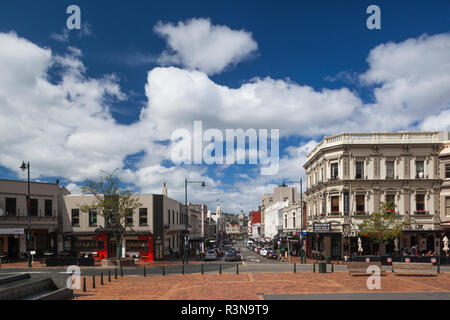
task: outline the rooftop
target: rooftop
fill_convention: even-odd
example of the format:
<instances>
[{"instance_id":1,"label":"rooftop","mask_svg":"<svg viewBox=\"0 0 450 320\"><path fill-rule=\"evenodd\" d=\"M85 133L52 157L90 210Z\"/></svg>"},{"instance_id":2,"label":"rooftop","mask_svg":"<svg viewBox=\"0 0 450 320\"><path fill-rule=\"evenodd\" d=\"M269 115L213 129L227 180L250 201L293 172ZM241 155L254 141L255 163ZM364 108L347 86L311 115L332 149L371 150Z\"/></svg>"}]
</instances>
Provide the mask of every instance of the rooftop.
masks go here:
<instances>
[{"instance_id":1,"label":"rooftop","mask_svg":"<svg viewBox=\"0 0 450 320\"><path fill-rule=\"evenodd\" d=\"M404 132L380 133L343 133L328 137L324 137L320 143L307 155L307 162L317 154L321 149L348 144L356 145L375 144L412 144L435 143L440 143L439 131L431 132L408 132Z\"/></svg>"}]
</instances>

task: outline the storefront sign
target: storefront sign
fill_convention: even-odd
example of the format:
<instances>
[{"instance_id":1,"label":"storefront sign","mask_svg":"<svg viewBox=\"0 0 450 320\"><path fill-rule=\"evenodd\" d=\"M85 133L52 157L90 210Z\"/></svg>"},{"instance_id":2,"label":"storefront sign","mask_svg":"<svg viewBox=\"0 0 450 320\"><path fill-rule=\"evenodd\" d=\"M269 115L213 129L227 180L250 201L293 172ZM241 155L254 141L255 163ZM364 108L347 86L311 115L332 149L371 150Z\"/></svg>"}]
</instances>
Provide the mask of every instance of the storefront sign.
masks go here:
<instances>
[{"instance_id":1,"label":"storefront sign","mask_svg":"<svg viewBox=\"0 0 450 320\"><path fill-rule=\"evenodd\" d=\"M327 232L331 231L331 223L314 223L313 226L313 230L317 232Z\"/></svg>"},{"instance_id":2,"label":"storefront sign","mask_svg":"<svg viewBox=\"0 0 450 320\"><path fill-rule=\"evenodd\" d=\"M16 229L9 228L5 228L7 229L0 229L0 234L5 235L24 234L24 229L14 228Z\"/></svg>"},{"instance_id":3,"label":"storefront sign","mask_svg":"<svg viewBox=\"0 0 450 320\"><path fill-rule=\"evenodd\" d=\"M358 232L352 231L354 232L343 232L342 235L344 237L350 238L351 237L358 237Z\"/></svg>"}]
</instances>

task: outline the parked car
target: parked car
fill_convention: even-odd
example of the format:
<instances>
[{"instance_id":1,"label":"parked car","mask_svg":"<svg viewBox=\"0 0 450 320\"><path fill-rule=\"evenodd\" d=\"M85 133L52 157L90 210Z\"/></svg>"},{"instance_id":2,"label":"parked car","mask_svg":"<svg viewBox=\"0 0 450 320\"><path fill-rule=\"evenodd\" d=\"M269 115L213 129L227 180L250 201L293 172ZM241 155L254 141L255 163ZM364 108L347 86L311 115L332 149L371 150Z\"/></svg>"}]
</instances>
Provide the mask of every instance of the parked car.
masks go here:
<instances>
[{"instance_id":1,"label":"parked car","mask_svg":"<svg viewBox=\"0 0 450 320\"><path fill-rule=\"evenodd\" d=\"M241 256L235 251L231 250L226 252L225 253L225 261L239 261L241 260Z\"/></svg>"},{"instance_id":2,"label":"parked car","mask_svg":"<svg viewBox=\"0 0 450 320\"><path fill-rule=\"evenodd\" d=\"M214 250L217 256L217 257L221 257L223 254L221 250L217 248L212 249Z\"/></svg>"},{"instance_id":3,"label":"parked car","mask_svg":"<svg viewBox=\"0 0 450 320\"><path fill-rule=\"evenodd\" d=\"M260 252L259 252L261 256L264 256L265 257L269 249L267 248L261 248Z\"/></svg>"},{"instance_id":4,"label":"parked car","mask_svg":"<svg viewBox=\"0 0 450 320\"><path fill-rule=\"evenodd\" d=\"M217 260L217 255L215 251L213 250L208 250L205 254L204 260Z\"/></svg>"},{"instance_id":5,"label":"parked car","mask_svg":"<svg viewBox=\"0 0 450 320\"><path fill-rule=\"evenodd\" d=\"M276 251L274 250L268 250L267 255L266 253L266 258L273 259L277 259L278 257L278 255Z\"/></svg>"},{"instance_id":6,"label":"parked car","mask_svg":"<svg viewBox=\"0 0 450 320\"><path fill-rule=\"evenodd\" d=\"M255 248L255 252L259 254L261 249L262 248L258 246L258 247Z\"/></svg>"}]
</instances>

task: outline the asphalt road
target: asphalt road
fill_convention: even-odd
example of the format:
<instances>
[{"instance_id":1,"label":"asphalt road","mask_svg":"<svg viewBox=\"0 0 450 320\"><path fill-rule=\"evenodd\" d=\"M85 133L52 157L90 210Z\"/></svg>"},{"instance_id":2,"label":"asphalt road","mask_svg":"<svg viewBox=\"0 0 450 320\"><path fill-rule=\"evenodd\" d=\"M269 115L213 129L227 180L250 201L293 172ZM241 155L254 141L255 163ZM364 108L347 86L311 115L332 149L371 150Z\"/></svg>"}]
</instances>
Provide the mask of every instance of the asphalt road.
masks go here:
<instances>
[{"instance_id":1,"label":"asphalt road","mask_svg":"<svg viewBox=\"0 0 450 320\"><path fill-rule=\"evenodd\" d=\"M275 273L294 272L294 264L280 262L274 259L268 259L246 248L244 241L232 245L236 248L239 248L243 260L238 262L230 261L226 263L222 257L215 261L205 261L201 264L197 263L191 263L184 266L184 274L202 273L202 267L204 273L237 273L235 271L249 273ZM67 274L66 267L59 268L34 268L30 269L22 268L0 268L0 277L8 275L24 273L37 274ZM153 275L162 275L164 271L165 275L176 274L181 274L183 271L183 266L179 265L171 265L163 267L157 266L146 266L146 274L150 276ZM81 276L90 276L94 275L99 276L103 271L103 275L107 277L109 272L114 277L115 268L90 267L81 267ZM144 275L144 268L140 266L138 267L124 267L123 272L124 276L133 275ZM315 269L312 264L296 264L295 269L296 272L311 272ZM347 267L342 265L333 265L334 272L347 272ZM450 266L441 266L440 272L450 272ZM390 266L382 266L388 273L392 270ZM327 265L327 272L331 272L332 268L331 265ZM120 269L117 269L118 276L120 276ZM316 273L319 267L316 265Z\"/></svg>"}]
</instances>

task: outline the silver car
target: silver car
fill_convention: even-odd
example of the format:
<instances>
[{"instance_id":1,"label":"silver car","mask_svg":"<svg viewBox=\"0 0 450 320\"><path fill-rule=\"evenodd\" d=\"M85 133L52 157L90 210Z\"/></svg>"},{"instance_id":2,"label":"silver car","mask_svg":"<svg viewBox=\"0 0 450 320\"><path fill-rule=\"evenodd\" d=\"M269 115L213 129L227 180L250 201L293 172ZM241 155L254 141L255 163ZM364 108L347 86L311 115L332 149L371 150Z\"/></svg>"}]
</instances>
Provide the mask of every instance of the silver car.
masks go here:
<instances>
[{"instance_id":1,"label":"silver car","mask_svg":"<svg viewBox=\"0 0 450 320\"><path fill-rule=\"evenodd\" d=\"M215 251L213 250L208 250L205 254L204 260L206 261L207 260L217 260L217 255Z\"/></svg>"}]
</instances>

